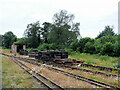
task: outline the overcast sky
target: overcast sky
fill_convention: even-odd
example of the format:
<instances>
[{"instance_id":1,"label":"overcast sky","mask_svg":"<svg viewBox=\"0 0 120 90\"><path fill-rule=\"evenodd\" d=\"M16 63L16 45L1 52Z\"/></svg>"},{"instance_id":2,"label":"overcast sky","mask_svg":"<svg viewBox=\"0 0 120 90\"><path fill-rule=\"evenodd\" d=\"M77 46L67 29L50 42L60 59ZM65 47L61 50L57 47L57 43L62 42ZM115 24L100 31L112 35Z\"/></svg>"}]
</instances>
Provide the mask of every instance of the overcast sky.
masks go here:
<instances>
[{"instance_id":1,"label":"overcast sky","mask_svg":"<svg viewBox=\"0 0 120 90\"><path fill-rule=\"evenodd\" d=\"M4 35L3 34L8 31L12 31L18 38L22 37L25 30L27 26L27 24L32 23L38 21L40 21L41 25L44 22L48 22L52 23L52 21L53 15L61 10L67 10L69 14L73 14L75 15L75 19L74 22L80 22L80 33L82 37L88 37L95 38L99 33L99 32L103 31L105 26L107 25L114 26L114 32L117 33L118 33L118 1L120 0L0 0L0 34Z\"/></svg>"}]
</instances>

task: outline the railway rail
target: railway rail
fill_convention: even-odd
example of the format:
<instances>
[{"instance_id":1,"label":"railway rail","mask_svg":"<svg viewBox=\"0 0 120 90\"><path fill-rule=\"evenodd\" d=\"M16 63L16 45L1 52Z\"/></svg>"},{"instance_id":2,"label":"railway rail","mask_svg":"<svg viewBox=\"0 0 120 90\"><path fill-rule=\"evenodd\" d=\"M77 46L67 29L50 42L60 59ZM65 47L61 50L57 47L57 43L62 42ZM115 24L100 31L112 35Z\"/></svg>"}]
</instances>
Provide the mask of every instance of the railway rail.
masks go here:
<instances>
[{"instance_id":1,"label":"railway rail","mask_svg":"<svg viewBox=\"0 0 120 90\"><path fill-rule=\"evenodd\" d=\"M77 70L88 72L92 72L91 73L104 75L110 77L118 77L118 75L114 74L109 74L98 71L89 70L87 69L83 69L75 67L68 66L57 64L59 65L55 64L53 65L55 66L68 68L74 70L72 69ZM30 59L18 57L19 58L22 60L24 59L27 60L32 60L30 61L32 64L33 61L38 62L38 60L34 59Z\"/></svg>"},{"instance_id":2,"label":"railway rail","mask_svg":"<svg viewBox=\"0 0 120 90\"><path fill-rule=\"evenodd\" d=\"M78 63L82 65L80 66L93 67L98 68L98 69L103 70L114 71L112 70L120 72L120 69L116 68L108 67L103 66L93 65L81 63ZM3 53L2 53L0 54L7 55ZM33 60L35 59L30 59ZM10 56L10 55L9 54L9 56ZM25 59L25 58L24 57L24 59Z\"/></svg>"},{"instance_id":3,"label":"railway rail","mask_svg":"<svg viewBox=\"0 0 120 90\"><path fill-rule=\"evenodd\" d=\"M97 68L101 70L105 70L114 71L112 70L116 71L120 71L120 69L116 68L108 67L103 66L93 65L81 63L81 66L93 67Z\"/></svg>"},{"instance_id":4,"label":"railway rail","mask_svg":"<svg viewBox=\"0 0 120 90\"><path fill-rule=\"evenodd\" d=\"M111 88L118 89L119 90L120 88L120 87L113 86L102 82L96 81L92 79L87 78L82 76L71 73L61 70L57 69L53 67L47 66L49 65L44 65L44 67L49 69L50 70L54 70L54 71L62 73L68 76L70 76L77 79L84 81L97 86L107 88ZM32 62L26 58L26 60L23 60L24 58L13 56L7 55L5 56L11 57L18 58L26 62L36 65L40 66L43 64L38 63L37 60L34 59ZM33 61L34 61L34 62L33 63ZM35 63L35 61L36 61L36 62Z\"/></svg>"},{"instance_id":5,"label":"railway rail","mask_svg":"<svg viewBox=\"0 0 120 90\"><path fill-rule=\"evenodd\" d=\"M87 78L82 76L71 73L61 70L57 69L53 67L47 66L49 65L44 65L44 67L48 68L50 70L54 70L54 71L62 73L68 76L70 76L77 79L87 82L91 84L95 85L106 88L114 88L119 90L120 88L120 87L116 87L102 82L96 81L92 79ZM30 63L34 64L39 66L43 65L37 62L32 62L26 59L27 60L23 60L29 63ZM14 58L19 58L24 59L20 57L15 57L14 55ZM5 56L11 57L13 56L8 55ZM34 61L36 61L35 59Z\"/></svg>"},{"instance_id":6,"label":"railway rail","mask_svg":"<svg viewBox=\"0 0 120 90\"><path fill-rule=\"evenodd\" d=\"M37 81L39 81L43 84L49 89L54 90L64 90L64 88L60 86L51 80L42 75L38 73L37 73L24 64L20 62L17 58L11 57L13 61L17 64L28 73L32 75L36 80L37 78Z\"/></svg>"}]
</instances>

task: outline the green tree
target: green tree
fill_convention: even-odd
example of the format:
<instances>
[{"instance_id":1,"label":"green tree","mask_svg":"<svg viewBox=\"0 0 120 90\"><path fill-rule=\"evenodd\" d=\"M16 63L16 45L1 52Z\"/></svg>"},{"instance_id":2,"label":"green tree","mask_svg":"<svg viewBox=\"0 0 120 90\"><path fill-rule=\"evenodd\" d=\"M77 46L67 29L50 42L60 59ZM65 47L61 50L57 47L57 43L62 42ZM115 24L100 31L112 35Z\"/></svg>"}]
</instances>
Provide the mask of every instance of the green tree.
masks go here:
<instances>
[{"instance_id":1,"label":"green tree","mask_svg":"<svg viewBox=\"0 0 120 90\"><path fill-rule=\"evenodd\" d=\"M67 14L67 11L66 10L62 10L58 13L54 14L53 21L52 29L49 35L49 39L51 43L62 44L65 46L67 46L71 44L77 37L79 34L80 36L79 31L79 25L81 24L77 23L73 23L74 15L72 14Z\"/></svg>"},{"instance_id":2,"label":"green tree","mask_svg":"<svg viewBox=\"0 0 120 90\"><path fill-rule=\"evenodd\" d=\"M4 36L0 35L0 46L2 46L2 37Z\"/></svg>"},{"instance_id":3,"label":"green tree","mask_svg":"<svg viewBox=\"0 0 120 90\"><path fill-rule=\"evenodd\" d=\"M49 34L51 30L52 24L48 22L45 22L41 25L43 25L43 28L40 30L42 30L42 34L44 43L49 43L48 38L48 34Z\"/></svg>"},{"instance_id":4,"label":"green tree","mask_svg":"<svg viewBox=\"0 0 120 90\"><path fill-rule=\"evenodd\" d=\"M100 39L96 39L94 43L95 48L96 52L96 53L100 53L101 49L103 44L102 44Z\"/></svg>"},{"instance_id":5,"label":"green tree","mask_svg":"<svg viewBox=\"0 0 120 90\"><path fill-rule=\"evenodd\" d=\"M13 33L14 32L8 31L10 32L6 32L3 36L3 46L7 47L5 48L10 48L13 43L14 42L18 39L17 38Z\"/></svg>"},{"instance_id":6,"label":"green tree","mask_svg":"<svg viewBox=\"0 0 120 90\"><path fill-rule=\"evenodd\" d=\"M107 42L102 46L101 53L102 55L106 55L113 56L114 51L114 47L112 43L111 42Z\"/></svg>"},{"instance_id":7,"label":"green tree","mask_svg":"<svg viewBox=\"0 0 120 90\"><path fill-rule=\"evenodd\" d=\"M105 27L104 31L100 32L100 33L96 38L96 39L100 38L104 36L115 36L116 35L113 30L114 29L109 26L105 26Z\"/></svg>"},{"instance_id":8,"label":"green tree","mask_svg":"<svg viewBox=\"0 0 120 90\"><path fill-rule=\"evenodd\" d=\"M116 56L120 57L120 35L117 35L116 38L116 42L114 44L114 56Z\"/></svg>"},{"instance_id":9,"label":"green tree","mask_svg":"<svg viewBox=\"0 0 120 90\"><path fill-rule=\"evenodd\" d=\"M78 45L78 39L77 39L73 41L70 47L72 50L77 51Z\"/></svg>"},{"instance_id":10,"label":"green tree","mask_svg":"<svg viewBox=\"0 0 120 90\"><path fill-rule=\"evenodd\" d=\"M85 45L84 52L87 53L93 54L97 52L96 51L95 48L94 43L90 42L87 42Z\"/></svg>"},{"instance_id":11,"label":"green tree","mask_svg":"<svg viewBox=\"0 0 120 90\"><path fill-rule=\"evenodd\" d=\"M17 41L13 43L16 44L26 44L25 39L26 38L17 38Z\"/></svg>"},{"instance_id":12,"label":"green tree","mask_svg":"<svg viewBox=\"0 0 120 90\"><path fill-rule=\"evenodd\" d=\"M78 43L78 46L77 51L81 52L82 54L86 43L89 42L90 42L94 43L94 39L92 39L88 37L84 38L81 38Z\"/></svg>"},{"instance_id":13,"label":"green tree","mask_svg":"<svg viewBox=\"0 0 120 90\"><path fill-rule=\"evenodd\" d=\"M39 21L37 21L37 22L29 24L28 24L27 28L24 33L26 41L28 47L34 48L38 47L41 42L42 42L41 39L41 31L42 33Z\"/></svg>"},{"instance_id":14,"label":"green tree","mask_svg":"<svg viewBox=\"0 0 120 90\"><path fill-rule=\"evenodd\" d=\"M96 39L94 43L95 48L97 53L100 53L102 46L107 42L111 42L113 44L117 41L116 38L116 36L103 36L103 37Z\"/></svg>"}]
</instances>

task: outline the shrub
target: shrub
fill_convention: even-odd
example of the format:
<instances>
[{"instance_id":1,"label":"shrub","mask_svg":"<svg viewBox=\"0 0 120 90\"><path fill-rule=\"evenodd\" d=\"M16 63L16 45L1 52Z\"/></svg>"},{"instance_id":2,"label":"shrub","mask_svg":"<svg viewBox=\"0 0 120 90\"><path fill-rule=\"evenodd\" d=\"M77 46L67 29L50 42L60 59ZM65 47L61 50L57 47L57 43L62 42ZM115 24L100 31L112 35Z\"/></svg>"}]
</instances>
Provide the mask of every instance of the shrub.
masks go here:
<instances>
[{"instance_id":1,"label":"shrub","mask_svg":"<svg viewBox=\"0 0 120 90\"><path fill-rule=\"evenodd\" d=\"M68 51L69 55L73 55L75 52L71 49L66 49L64 50Z\"/></svg>"},{"instance_id":2,"label":"shrub","mask_svg":"<svg viewBox=\"0 0 120 90\"><path fill-rule=\"evenodd\" d=\"M95 49L94 44L90 42L87 42L85 45L84 52L87 53L94 54L96 52Z\"/></svg>"},{"instance_id":3,"label":"shrub","mask_svg":"<svg viewBox=\"0 0 120 90\"><path fill-rule=\"evenodd\" d=\"M120 43L116 42L114 45L114 56L118 56L119 58L120 54Z\"/></svg>"},{"instance_id":4,"label":"shrub","mask_svg":"<svg viewBox=\"0 0 120 90\"><path fill-rule=\"evenodd\" d=\"M100 39L96 39L98 40L95 40L94 45L96 52L96 53L100 53L102 45L100 41Z\"/></svg>"},{"instance_id":5,"label":"shrub","mask_svg":"<svg viewBox=\"0 0 120 90\"><path fill-rule=\"evenodd\" d=\"M62 49L63 49L63 46L62 45L58 45L54 43L50 44L44 43L41 45L39 45L38 50L54 50L59 49L57 50Z\"/></svg>"},{"instance_id":6,"label":"shrub","mask_svg":"<svg viewBox=\"0 0 120 90\"><path fill-rule=\"evenodd\" d=\"M70 47L72 49L75 51L77 50L78 46L78 39L77 39L73 42L72 43Z\"/></svg>"},{"instance_id":7,"label":"shrub","mask_svg":"<svg viewBox=\"0 0 120 90\"><path fill-rule=\"evenodd\" d=\"M45 44L39 45L38 50L49 50L49 44L43 43Z\"/></svg>"},{"instance_id":8,"label":"shrub","mask_svg":"<svg viewBox=\"0 0 120 90\"><path fill-rule=\"evenodd\" d=\"M83 38L79 40L78 45L77 51L80 51L78 52L83 53L84 47L85 49L85 44L88 42L94 43L94 39L92 39L88 37L84 38Z\"/></svg>"},{"instance_id":9,"label":"shrub","mask_svg":"<svg viewBox=\"0 0 120 90\"><path fill-rule=\"evenodd\" d=\"M114 47L112 43L110 42L108 42L103 45L100 53L103 55L106 55L113 56L113 52L114 54L113 49Z\"/></svg>"}]
</instances>

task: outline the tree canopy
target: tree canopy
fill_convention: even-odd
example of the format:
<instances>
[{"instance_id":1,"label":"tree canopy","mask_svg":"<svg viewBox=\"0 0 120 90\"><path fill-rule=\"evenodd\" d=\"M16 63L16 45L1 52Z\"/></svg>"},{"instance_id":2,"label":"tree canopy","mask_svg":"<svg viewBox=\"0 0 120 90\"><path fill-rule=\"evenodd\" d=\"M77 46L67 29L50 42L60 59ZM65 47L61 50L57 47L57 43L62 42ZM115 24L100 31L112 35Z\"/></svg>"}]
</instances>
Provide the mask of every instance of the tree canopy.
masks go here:
<instances>
[{"instance_id":1,"label":"tree canopy","mask_svg":"<svg viewBox=\"0 0 120 90\"><path fill-rule=\"evenodd\" d=\"M96 38L96 39L100 38L104 36L114 36L115 34L113 30L113 26L112 29L109 25L104 27L106 28L101 32L100 33Z\"/></svg>"},{"instance_id":2,"label":"tree canopy","mask_svg":"<svg viewBox=\"0 0 120 90\"><path fill-rule=\"evenodd\" d=\"M68 46L69 45L80 35L79 30L79 25L81 24L77 23L73 23L74 18L75 18L73 14L67 14L67 11L66 10L62 10L58 13L55 13L53 17L53 23L51 31L49 35L49 39L51 43L61 44L65 46Z\"/></svg>"},{"instance_id":3,"label":"tree canopy","mask_svg":"<svg viewBox=\"0 0 120 90\"><path fill-rule=\"evenodd\" d=\"M0 35L0 46L2 46L2 35Z\"/></svg>"},{"instance_id":4,"label":"tree canopy","mask_svg":"<svg viewBox=\"0 0 120 90\"><path fill-rule=\"evenodd\" d=\"M3 46L7 48L10 48L14 41L14 43L17 43L26 44L27 46L27 48L35 48L39 50L50 50L61 49L65 49L69 51L69 53L75 51L75 52L86 53L103 55L116 56L120 57L120 35L115 34L113 30L113 27L107 26L105 26L105 28L95 39L88 37L78 39L76 38L80 37L80 28L79 30L80 23L74 21L75 16L73 14L69 14L66 10L61 10L61 11L54 14L53 19L53 23L47 22L43 22L40 26L40 22L38 21L27 25L27 28L24 33L24 37L20 38L17 39L17 38L11 31L7 32L3 35L0 35L0 41L1 41Z\"/></svg>"},{"instance_id":5,"label":"tree canopy","mask_svg":"<svg viewBox=\"0 0 120 90\"><path fill-rule=\"evenodd\" d=\"M18 39L17 38L13 33L14 32L8 31L10 32L6 32L3 36L3 46L7 48L10 48L13 43L14 42Z\"/></svg>"},{"instance_id":6,"label":"tree canopy","mask_svg":"<svg viewBox=\"0 0 120 90\"><path fill-rule=\"evenodd\" d=\"M39 21L38 21L34 23L32 23L27 25L27 29L25 30L24 34L26 41L27 46L33 48L34 48L38 47L41 42L41 29Z\"/></svg>"}]
</instances>

